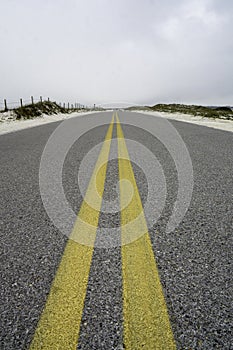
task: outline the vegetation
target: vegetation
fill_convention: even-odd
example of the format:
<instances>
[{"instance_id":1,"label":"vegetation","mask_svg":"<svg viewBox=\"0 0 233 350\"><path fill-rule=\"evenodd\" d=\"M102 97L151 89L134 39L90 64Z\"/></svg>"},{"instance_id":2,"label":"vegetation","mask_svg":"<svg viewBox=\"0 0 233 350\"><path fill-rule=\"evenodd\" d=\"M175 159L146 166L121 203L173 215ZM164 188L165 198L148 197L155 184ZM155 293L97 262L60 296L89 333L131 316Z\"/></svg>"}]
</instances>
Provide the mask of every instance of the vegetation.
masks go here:
<instances>
[{"instance_id":1,"label":"vegetation","mask_svg":"<svg viewBox=\"0 0 233 350\"><path fill-rule=\"evenodd\" d=\"M209 107L194 105L172 104L158 104L151 107L150 108L151 110L160 112L175 113L179 113L186 114L203 117L212 118L218 118L222 119L233 120L233 112L231 108L229 107Z\"/></svg>"},{"instance_id":2,"label":"vegetation","mask_svg":"<svg viewBox=\"0 0 233 350\"><path fill-rule=\"evenodd\" d=\"M42 101L44 102L39 102L34 104L26 105L25 106L16 108L10 111L12 116L12 120L18 119L16 120L25 119L31 119L42 116L43 114L47 115L51 115L61 113L70 113L75 111L79 111L81 109L77 109L71 108L70 109L62 107L55 102L47 101ZM6 112L1 111L0 113L4 113Z\"/></svg>"},{"instance_id":3,"label":"vegetation","mask_svg":"<svg viewBox=\"0 0 233 350\"><path fill-rule=\"evenodd\" d=\"M42 116L42 114L45 114L50 115L60 113L67 113L67 110L61 107L54 102L45 101L43 102L39 102L35 104L32 104L21 107L14 109L15 115L16 113L16 119L29 119Z\"/></svg>"},{"instance_id":4,"label":"vegetation","mask_svg":"<svg viewBox=\"0 0 233 350\"><path fill-rule=\"evenodd\" d=\"M131 111L137 110L146 111L154 111L170 113L178 113L209 118L216 118L220 119L233 120L233 112L232 108L224 106L216 107L208 107L196 105L173 104L157 104L153 106L133 106L126 108L126 110Z\"/></svg>"}]
</instances>

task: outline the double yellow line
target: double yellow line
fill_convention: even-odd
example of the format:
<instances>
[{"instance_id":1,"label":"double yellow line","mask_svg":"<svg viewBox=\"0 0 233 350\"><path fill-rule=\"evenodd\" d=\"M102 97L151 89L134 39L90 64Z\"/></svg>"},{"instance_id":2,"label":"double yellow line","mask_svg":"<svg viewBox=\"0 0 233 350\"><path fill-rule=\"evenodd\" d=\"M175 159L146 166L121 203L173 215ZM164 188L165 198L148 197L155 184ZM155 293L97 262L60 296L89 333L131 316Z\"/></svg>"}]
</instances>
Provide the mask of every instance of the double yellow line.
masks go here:
<instances>
[{"instance_id":1,"label":"double yellow line","mask_svg":"<svg viewBox=\"0 0 233 350\"><path fill-rule=\"evenodd\" d=\"M118 150L119 180L129 180L120 182L121 234L122 248L123 303L124 327L124 341L125 349L133 350L142 349L151 350L158 349L171 350L176 349L165 301L143 211L143 209L123 133L117 114L116 115ZM30 348L32 350L48 349L76 350L77 346L89 275L101 207L114 123L114 114L91 178L70 239L67 244L60 264L50 290L45 307L35 332ZM133 196L129 204L125 207L127 202L126 193L130 193L125 186L133 186ZM130 226L135 232L129 232L129 223L134 221L135 217L139 217L139 224ZM126 245L128 234L139 238L131 243ZM87 245L78 244L80 234L86 238Z\"/></svg>"}]
</instances>

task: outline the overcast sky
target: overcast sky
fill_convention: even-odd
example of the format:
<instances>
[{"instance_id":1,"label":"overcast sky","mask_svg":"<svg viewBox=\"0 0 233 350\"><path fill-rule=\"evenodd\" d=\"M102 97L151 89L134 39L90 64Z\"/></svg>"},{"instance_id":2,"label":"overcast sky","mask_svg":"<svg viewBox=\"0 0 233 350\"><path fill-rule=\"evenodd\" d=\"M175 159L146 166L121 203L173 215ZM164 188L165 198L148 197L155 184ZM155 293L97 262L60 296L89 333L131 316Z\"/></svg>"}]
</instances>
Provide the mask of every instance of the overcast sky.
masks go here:
<instances>
[{"instance_id":1,"label":"overcast sky","mask_svg":"<svg viewBox=\"0 0 233 350\"><path fill-rule=\"evenodd\" d=\"M210 104L233 104L233 0L76 0L0 0L0 99L17 100L21 97L27 100L31 95L48 97L61 102L66 101L90 104L94 103L99 104L119 102L129 102L133 104L152 104L160 102L176 102Z\"/></svg>"}]
</instances>

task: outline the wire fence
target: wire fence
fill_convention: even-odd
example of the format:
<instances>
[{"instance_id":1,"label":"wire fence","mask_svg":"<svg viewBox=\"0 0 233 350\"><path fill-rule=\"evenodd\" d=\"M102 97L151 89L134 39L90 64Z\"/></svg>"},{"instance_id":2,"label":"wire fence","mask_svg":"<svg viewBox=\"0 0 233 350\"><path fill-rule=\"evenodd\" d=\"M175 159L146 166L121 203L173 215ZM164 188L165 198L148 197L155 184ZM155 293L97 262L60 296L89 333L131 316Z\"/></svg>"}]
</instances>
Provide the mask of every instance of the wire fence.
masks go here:
<instances>
[{"instance_id":1,"label":"wire fence","mask_svg":"<svg viewBox=\"0 0 233 350\"><path fill-rule=\"evenodd\" d=\"M73 109L84 109L91 108L77 102L72 103L68 102L57 102L48 98L44 99L41 95L39 98L35 98L32 95L30 99L25 99L21 98L17 101L13 101L5 99L0 100L0 111L9 111L17 108L24 107L30 105L32 105L36 103L41 102L41 103L46 101L50 102L51 101L56 103L61 107L68 110Z\"/></svg>"}]
</instances>

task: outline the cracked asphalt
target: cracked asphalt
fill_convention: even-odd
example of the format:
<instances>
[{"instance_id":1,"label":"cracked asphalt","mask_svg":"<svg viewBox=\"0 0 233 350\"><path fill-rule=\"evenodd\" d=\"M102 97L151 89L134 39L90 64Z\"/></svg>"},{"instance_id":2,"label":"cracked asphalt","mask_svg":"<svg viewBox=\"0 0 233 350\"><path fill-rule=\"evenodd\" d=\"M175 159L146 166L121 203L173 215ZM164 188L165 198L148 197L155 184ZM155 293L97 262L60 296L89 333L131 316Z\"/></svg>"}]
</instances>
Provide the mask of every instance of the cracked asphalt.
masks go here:
<instances>
[{"instance_id":1,"label":"cracked asphalt","mask_svg":"<svg viewBox=\"0 0 233 350\"><path fill-rule=\"evenodd\" d=\"M229 350L233 349L233 285L232 281L233 227L233 133L176 121L171 122L181 136L189 152L193 167L194 183L192 198L187 212L181 223L173 232L167 233L166 226L176 199L178 187L177 172L173 159L163 144L151 134L141 128L123 123L125 115L133 121L139 115L132 112L118 112L126 140L137 141L149 149L156 157L163 169L166 180L167 194L165 206L159 219L149 232L163 288L177 349L183 350L207 349L218 349ZM29 348L52 283L68 240L53 224L44 209L39 190L39 170L41 155L49 137L61 122L57 122L0 136L0 279L0 350L24 350ZM116 212L111 214L101 213L97 234L97 244L94 250L89 276L77 349L124 349L123 328L122 281L120 236L120 214L116 205ZM67 155L63 170L63 185L66 197L74 211L78 213L83 199L78 184L78 172L83 157L104 139L108 127L100 125L111 121L112 112L107 112L78 117L80 125L87 123L92 118L99 118L100 126L89 131L76 141ZM116 160L110 160L108 166L103 198L107 202L118 199L118 166ZM101 228L107 228L118 227L119 235L115 239L119 241L119 246L102 248L98 244L103 238ZM133 168L142 203L146 202L148 186L146 175L134 162ZM154 125L158 122L156 117L141 115ZM84 175L88 179L93 169L89 167ZM113 157L117 155L114 146L110 150ZM115 126L112 138L116 137Z\"/></svg>"}]
</instances>

